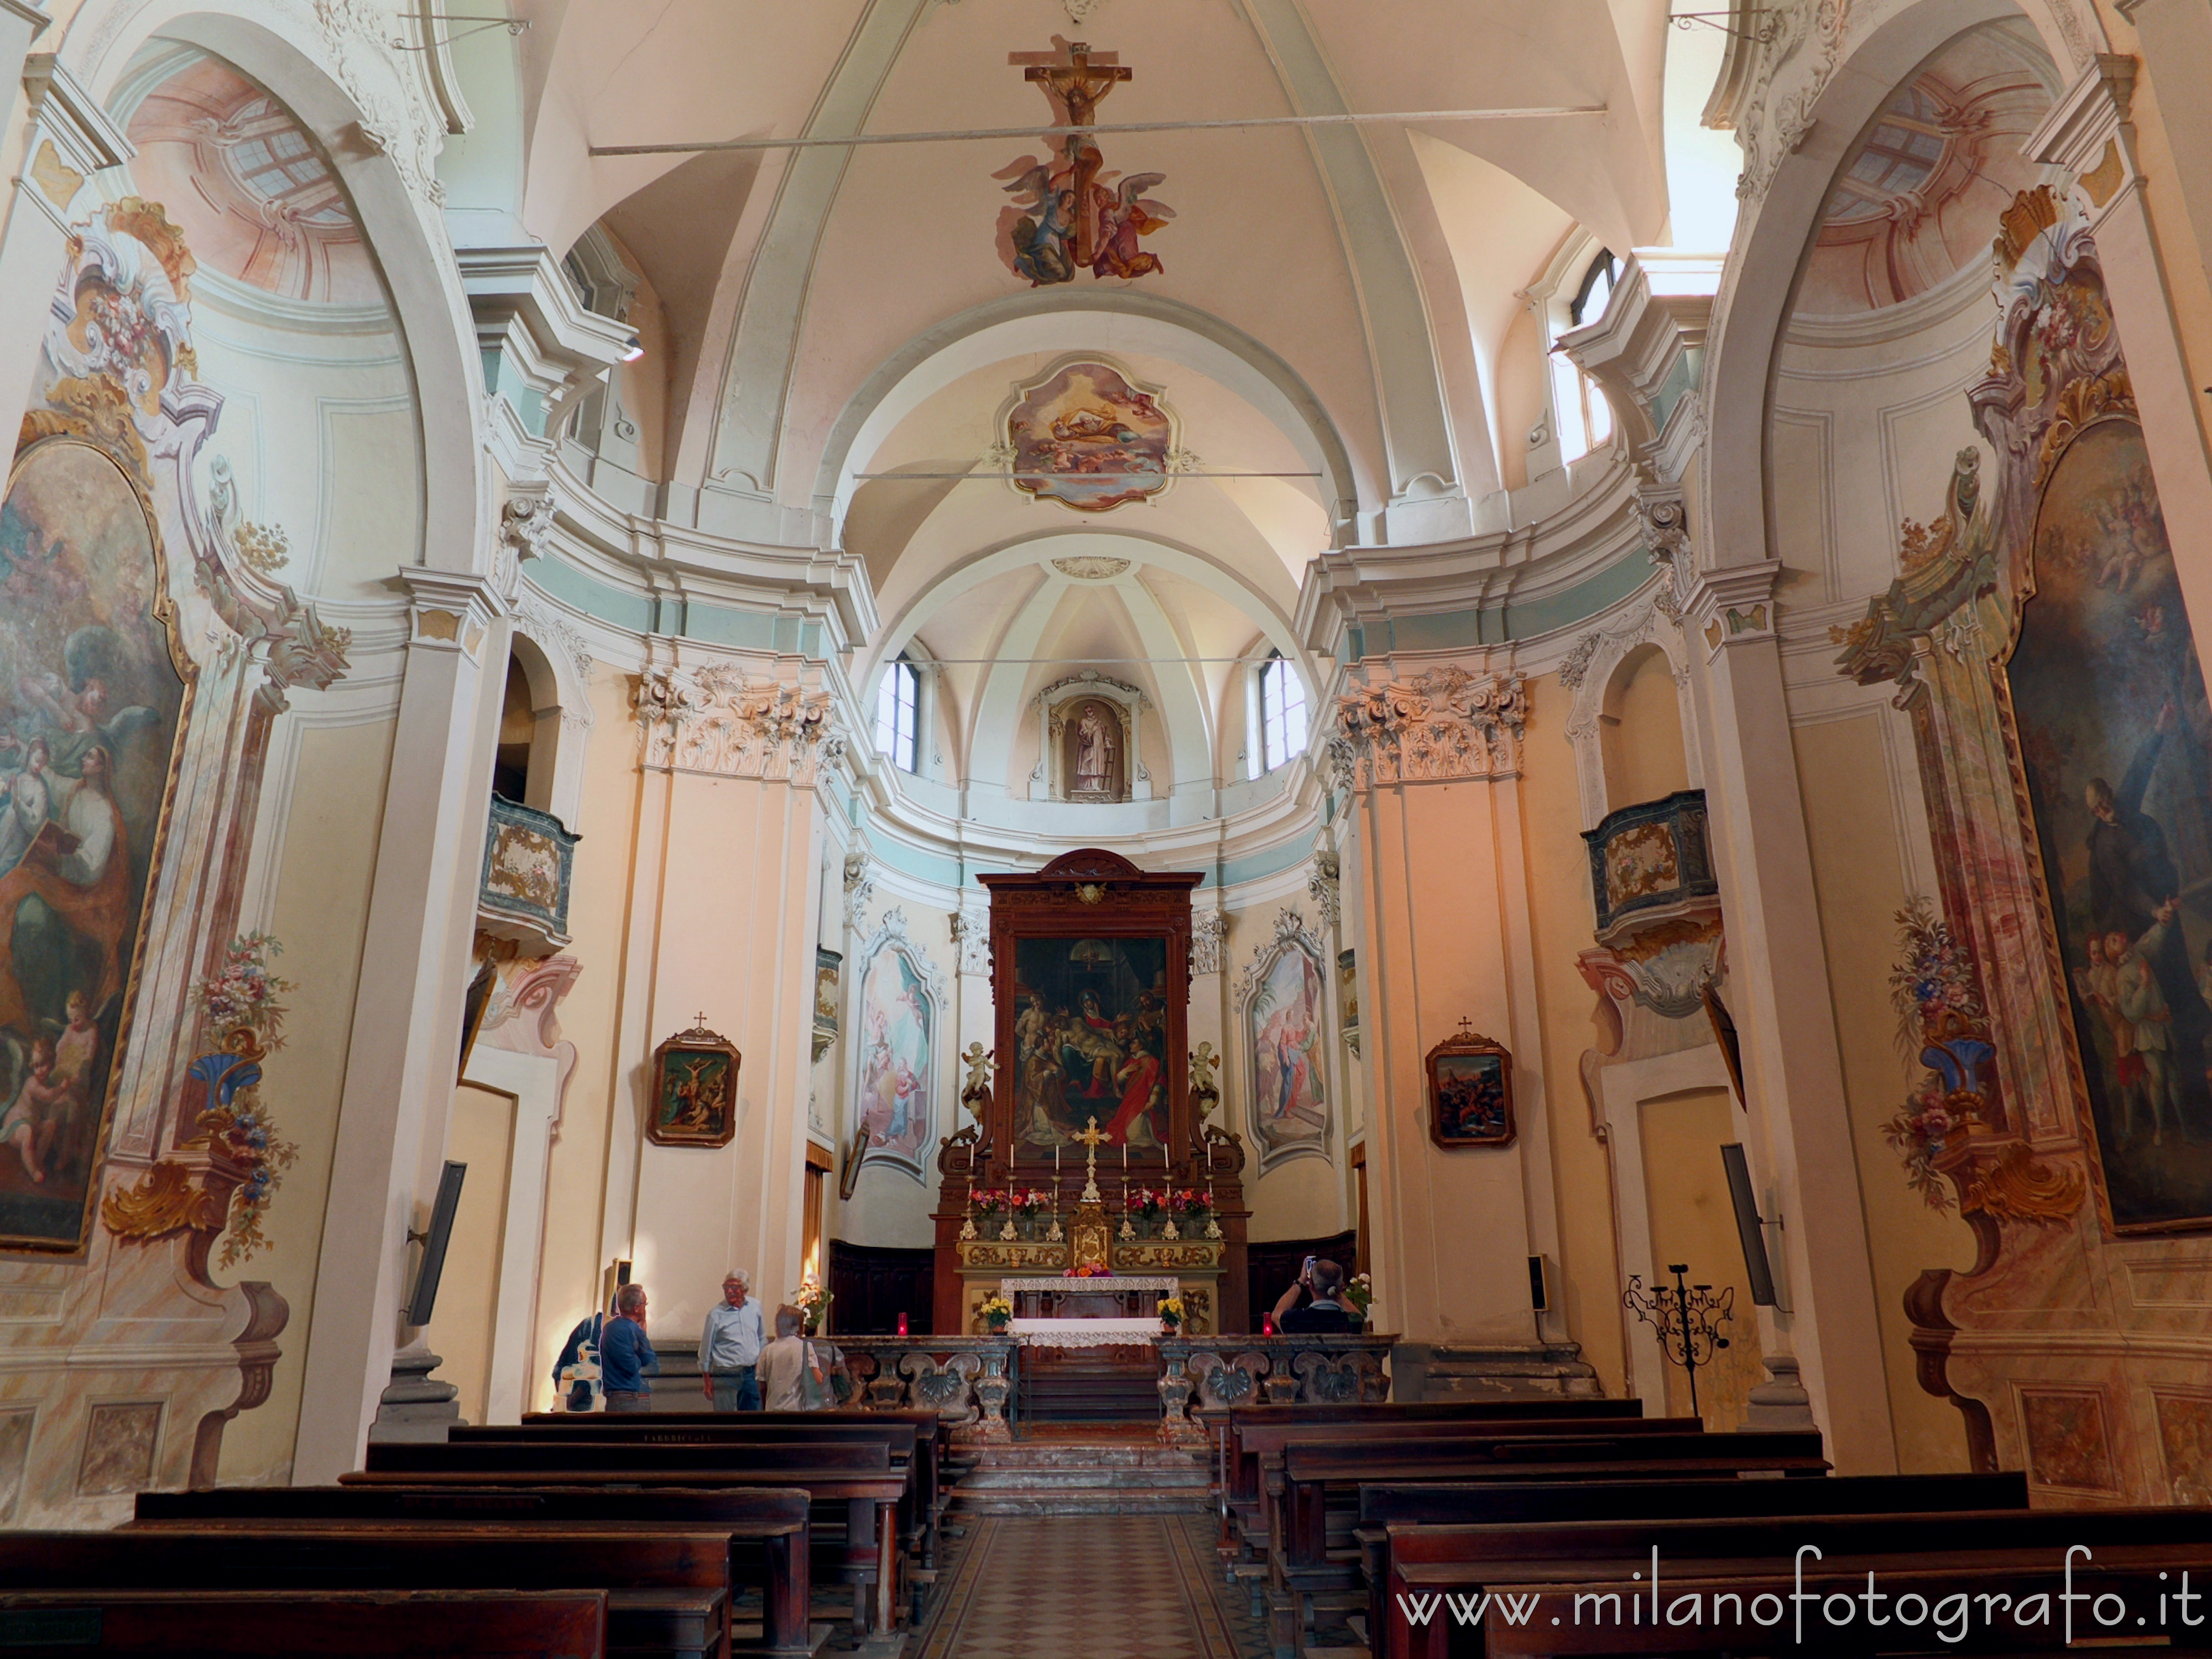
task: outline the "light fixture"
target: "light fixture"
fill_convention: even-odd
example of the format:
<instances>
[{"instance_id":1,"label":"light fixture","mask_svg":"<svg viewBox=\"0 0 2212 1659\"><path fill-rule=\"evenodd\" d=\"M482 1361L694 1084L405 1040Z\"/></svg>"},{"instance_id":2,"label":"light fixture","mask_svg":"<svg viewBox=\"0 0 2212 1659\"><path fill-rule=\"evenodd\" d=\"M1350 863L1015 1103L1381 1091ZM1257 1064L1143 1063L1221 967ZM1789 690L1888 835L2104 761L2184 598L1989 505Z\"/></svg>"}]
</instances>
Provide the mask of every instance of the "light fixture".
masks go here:
<instances>
[{"instance_id":1,"label":"light fixture","mask_svg":"<svg viewBox=\"0 0 2212 1659\"><path fill-rule=\"evenodd\" d=\"M645 355L645 349L639 337L633 333L628 340L622 352L619 361L626 364L638 361Z\"/></svg>"}]
</instances>

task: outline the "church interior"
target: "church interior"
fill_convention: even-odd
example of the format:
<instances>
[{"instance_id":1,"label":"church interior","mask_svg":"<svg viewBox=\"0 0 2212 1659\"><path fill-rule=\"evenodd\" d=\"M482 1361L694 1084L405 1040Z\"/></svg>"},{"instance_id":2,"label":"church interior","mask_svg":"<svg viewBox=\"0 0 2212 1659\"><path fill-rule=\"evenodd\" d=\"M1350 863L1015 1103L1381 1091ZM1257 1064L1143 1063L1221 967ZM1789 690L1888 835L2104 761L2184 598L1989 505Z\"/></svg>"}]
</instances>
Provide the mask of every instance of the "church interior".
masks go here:
<instances>
[{"instance_id":1,"label":"church interior","mask_svg":"<svg viewBox=\"0 0 2212 1659\"><path fill-rule=\"evenodd\" d=\"M2195 619L2212 619L2212 20L2203 0L0 0L0 392L20 433L0 509L0 1648L126 1652L1299 1659L1309 1654L2025 1653L2091 1638L2212 1654L2187 1578L2212 1579L2212 715Z\"/></svg>"}]
</instances>

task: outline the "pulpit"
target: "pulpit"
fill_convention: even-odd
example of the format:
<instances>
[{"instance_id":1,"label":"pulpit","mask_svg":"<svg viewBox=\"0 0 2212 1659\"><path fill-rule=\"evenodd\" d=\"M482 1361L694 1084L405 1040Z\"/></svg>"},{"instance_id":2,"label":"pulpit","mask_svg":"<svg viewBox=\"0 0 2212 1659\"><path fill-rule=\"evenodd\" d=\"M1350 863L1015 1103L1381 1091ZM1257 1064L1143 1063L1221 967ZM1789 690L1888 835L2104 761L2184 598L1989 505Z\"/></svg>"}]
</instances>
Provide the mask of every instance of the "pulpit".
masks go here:
<instances>
[{"instance_id":1,"label":"pulpit","mask_svg":"<svg viewBox=\"0 0 2212 1659\"><path fill-rule=\"evenodd\" d=\"M988 876L995 1048L963 1095L975 1120L940 1143L934 1314L940 1333L981 1333L978 1305L1010 1281L1089 1291L1078 1272L1172 1285L1182 1298L1188 1332L1204 1336L1248 1329L1242 1143L1197 1109L1189 1085L1188 1030L1192 892L1202 878L1197 872L1146 872L1113 853L1091 848L1062 856L1034 874Z\"/></svg>"}]
</instances>

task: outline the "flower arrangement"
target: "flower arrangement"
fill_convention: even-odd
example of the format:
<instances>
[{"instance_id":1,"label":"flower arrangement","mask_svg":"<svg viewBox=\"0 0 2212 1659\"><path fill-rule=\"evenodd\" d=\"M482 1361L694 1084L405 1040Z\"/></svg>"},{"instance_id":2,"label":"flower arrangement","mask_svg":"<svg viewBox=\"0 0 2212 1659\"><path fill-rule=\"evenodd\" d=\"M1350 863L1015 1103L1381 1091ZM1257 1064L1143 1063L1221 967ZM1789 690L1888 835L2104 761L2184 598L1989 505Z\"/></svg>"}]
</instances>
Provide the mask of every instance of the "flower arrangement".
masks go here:
<instances>
[{"instance_id":1,"label":"flower arrangement","mask_svg":"<svg viewBox=\"0 0 2212 1659\"><path fill-rule=\"evenodd\" d=\"M1008 1206L1009 1196L1006 1189L987 1188L971 1192L970 1202L977 1212L987 1218L995 1216L1006 1211Z\"/></svg>"},{"instance_id":2,"label":"flower arrangement","mask_svg":"<svg viewBox=\"0 0 2212 1659\"><path fill-rule=\"evenodd\" d=\"M1362 1272L1353 1277L1346 1285L1342 1293L1342 1299L1350 1304L1364 1317L1370 1307L1374 1297L1370 1275Z\"/></svg>"},{"instance_id":3,"label":"flower arrangement","mask_svg":"<svg viewBox=\"0 0 2212 1659\"><path fill-rule=\"evenodd\" d=\"M1212 1209L1211 1195L1205 1191L1196 1188L1184 1188L1173 1191L1164 1195L1172 1212L1178 1215L1195 1219L1206 1216Z\"/></svg>"},{"instance_id":4,"label":"flower arrangement","mask_svg":"<svg viewBox=\"0 0 2212 1659\"><path fill-rule=\"evenodd\" d=\"M1003 1293L994 1293L978 1305L977 1313L993 1331L1003 1330L1013 1316L1013 1305Z\"/></svg>"},{"instance_id":5,"label":"flower arrangement","mask_svg":"<svg viewBox=\"0 0 2212 1659\"><path fill-rule=\"evenodd\" d=\"M255 932L233 939L215 972L194 988L192 994L213 1040L213 1051L193 1060L188 1073L205 1088L208 1105L199 1113L196 1126L211 1149L246 1173L231 1195L226 1237L217 1263L227 1269L268 1248L264 1223L275 1191L297 1156L297 1146L282 1138L258 1097L261 1060L284 1043L281 1028L288 1009L280 999L296 986L270 969L269 960L283 948L274 938Z\"/></svg>"},{"instance_id":6,"label":"flower arrangement","mask_svg":"<svg viewBox=\"0 0 2212 1659\"><path fill-rule=\"evenodd\" d=\"M1949 1208L1952 1197L1936 1165L1949 1142L1974 1121L1983 1100L1981 1073L1994 1052L1980 1036L1986 1022L1968 951L1924 895L1896 913L1899 957L1890 975L1891 999L1899 1018L1897 1038L1902 1054L1923 1069L1904 1108L1882 1126L1882 1134L1904 1163L1908 1186L1937 1211Z\"/></svg>"},{"instance_id":7,"label":"flower arrangement","mask_svg":"<svg viewBox=\"0 0 2212 1659\"><path fill-rule=\"evenodd\" d=\"M1112 1276L1112 1270L1102 1263L1091 1263L1074 1267L1064 1271L1062 1276L1068 1278L1094 1278Z\"/></svg>"},{"instance_id":8,"label":"flower arrangement","mask_svg":"<svg viewBox=\"0 0 2212 1659\"><path fill-rule=\"evenodd\" d=\"M1172 1330L1179 1328L1184 1317L1184 1308L1181 1297L1169 1297L1161 1299L1158 1307L1158 1312L1162 1323Z\"/></svg>"},{"instance_id":9,"label":"flower arrangement","mask_svg":"<svg viewBox=\"0 0 2212 1659\"><path fill-rule=\"evenodd\" d=\"M1165 1194L1146 1187L1139 1187L1125 1192L1125 1208L1131 1214L1150 1220L1158 1214L1164 1200Z\"/></svg>"},{"instance_id":10,"label":"flower arrangement","mask_svg":"<svg viewBox=\"0 0 2212 1659\"><path fill-rule=\"evenodd\" d=\"M1050 1203L1050 1195L1033 1188L1008 1194L1010 1206L1014 1212L1026 1220L1033 1218Z\"/></svg>"},{"instance_id":11,"label":"flower arrangement","mask_svg":"<svg viewBox=\"0 0 2212 1659\"><path fill-rule=\"evenodd\" d=\"M799 1310L809 1332L817 1330L825 1317L828 1306L833 1299L833 1293L810 1273L803 1278L801 1286L788 1294L790 1304Z\"/></svg>"}]
</instances>

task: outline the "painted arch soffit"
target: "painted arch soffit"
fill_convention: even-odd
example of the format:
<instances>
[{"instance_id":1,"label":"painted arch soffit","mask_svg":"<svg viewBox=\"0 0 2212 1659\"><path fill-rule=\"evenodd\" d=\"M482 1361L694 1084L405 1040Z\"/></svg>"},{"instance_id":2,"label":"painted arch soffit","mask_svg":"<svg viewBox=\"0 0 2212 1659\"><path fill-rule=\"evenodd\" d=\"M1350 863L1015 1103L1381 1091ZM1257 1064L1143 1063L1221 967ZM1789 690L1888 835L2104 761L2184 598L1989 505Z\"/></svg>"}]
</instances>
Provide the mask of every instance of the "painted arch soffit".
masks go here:
<instances>
[{"instance_id":1,"label":"painted arch soffit","mask_svg":"<svg viewBox=\"0 0 2212 1659\"><path fill-rule=\"evenodd\" d=\"M943 973L910 936L902 908L888 909L855 954L859 966L849 976L854 999L853 1056L854 1133L867 1130L867 1163L880 1162L925 1184L924 1158L933 1144L940 1070L936 1052L947 994Z\"/></svg>"}]
</instances>

